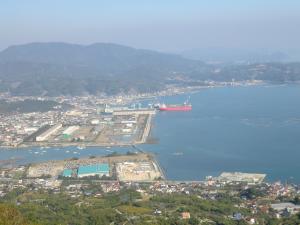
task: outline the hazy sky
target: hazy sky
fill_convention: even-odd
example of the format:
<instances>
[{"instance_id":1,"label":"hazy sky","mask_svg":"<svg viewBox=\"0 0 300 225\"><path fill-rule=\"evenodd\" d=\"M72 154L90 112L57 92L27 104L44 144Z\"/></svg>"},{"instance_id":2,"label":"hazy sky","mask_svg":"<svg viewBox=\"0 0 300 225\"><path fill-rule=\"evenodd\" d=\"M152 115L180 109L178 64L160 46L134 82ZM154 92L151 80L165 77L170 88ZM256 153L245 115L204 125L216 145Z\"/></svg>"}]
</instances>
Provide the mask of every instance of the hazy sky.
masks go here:
<instances>
[{"instance_id":1,"label":"hazy sky","mask_svg":"<svg viewBox=\"0 0 300 225\"><path fill-rule=\"evenodd\" d=\"M262 48L273 49L300 48L300 0L147 0L109 0L105 1L97 0L3 0L0 4L0 50L10 45L31 42L58 41L87 44L95 42L112 42L142 48L155 49L165 51L180 51L186 49L207 47Z\"/></svg>"}]
</instances>

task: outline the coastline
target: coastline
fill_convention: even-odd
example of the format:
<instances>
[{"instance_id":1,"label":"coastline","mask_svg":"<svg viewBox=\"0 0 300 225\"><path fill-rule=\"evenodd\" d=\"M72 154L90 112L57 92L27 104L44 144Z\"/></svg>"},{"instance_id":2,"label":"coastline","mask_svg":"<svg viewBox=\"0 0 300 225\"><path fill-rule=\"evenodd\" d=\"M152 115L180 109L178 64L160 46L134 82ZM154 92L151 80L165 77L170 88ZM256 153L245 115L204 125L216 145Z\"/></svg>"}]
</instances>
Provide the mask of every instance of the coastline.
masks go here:
<instances>
[{"instance_id":1,"label":"coastline","mask_svg":"<svg viewBox=\"0 0 300 225\"><path fill-rule=\"evenodd\" d=\"M135 95L131 96L127 96L120 105L124 105L124 101L128 105L137 102L154 99L160 97L170 96L174 96L186 94L192 94L197 93L202 90L213 88L232 87L251 86L266 85L267 83L260 81L245 81L241 82L225 82L218 84L203 86L192 86L172 88L160 92L148 93L142 94L137 96ZM74 146L75 147L82 144L87 147L127 147L133 144L143 144L147 143L147 138L149 135L151 128L147 129L148 126L147 126L140 141L139 139L132 143L121 143L115 144L103 143L105 144L97 143L54 143L56 144L50 143L40 143L34 142L34 144L26 143L21 143L15 146L0 146L0 151L3 149L22 149L40 147L49 147L53 148L57 147L61 148ZM112 102L116 101L116 103L121 96L114 96L109 98ZM144 137L146 130L147 130L148 136ZM32 98L33 96L28 97ZM151 124L151 118L150 121Z\"/></svg>"}]
</instances>

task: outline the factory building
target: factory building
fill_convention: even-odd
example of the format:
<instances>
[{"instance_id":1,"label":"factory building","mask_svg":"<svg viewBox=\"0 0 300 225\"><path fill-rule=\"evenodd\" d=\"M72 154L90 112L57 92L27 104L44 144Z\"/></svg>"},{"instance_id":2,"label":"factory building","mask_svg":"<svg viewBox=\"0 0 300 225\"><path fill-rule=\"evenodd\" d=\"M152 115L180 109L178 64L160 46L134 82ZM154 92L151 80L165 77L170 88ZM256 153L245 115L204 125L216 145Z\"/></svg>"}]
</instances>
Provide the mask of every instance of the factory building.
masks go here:
<instances>
[{"instance_id":1,"label":"factory building","mask_svg":"<svg viewBox=\"0 0 300 225\"><path fill-rule=\"evenodd\" d=\"M230 182L245 182L253 184L260 183L265 179L266 175L266 174L247 173L235 172L232 173L228 172L224 172L217 178L219 181Z\"/></svg>"},{"instance_id":2,"label":"factory building","mask_svg":"<svg viewBox=\"0 0 300 225\"><path fill-rule=\"evenodd\" d=\"M62 124L58 124L56 125L55 125L51 127L45 131L41 134L36 137L36 141L38 142L42 141L46 141L51 135L55 133L61 128L62 128Z\"/></svg>"},{"instance_id":3,"label":"factory building","mask_svg":"<svg viewBox=\"0 0 300 225\"><path fill-rule=\"evenodd\" d=\"M101 164L96 164L84 166L80 166L78 169L77 176L80 177L95 176L97 175L101 177L105 175L105 176L109 176L109 165L107 163L103 163Z\"/></svg>"},{"instance_id":4,"label":"factory building","mask_svg":"<svg viewBox=\"0 0 300 225\"><path fill-rule=\"evenodd\" d=\"M128 110L117 110L113 111L113 115L115 116L119 116L134 115L132 114L139 115L155 115L156 112L155 109L134 109L136 110L130 109L126 109Z\"/></svg>"},{"instance_id":5,"label":"factory building","mask_svg":"<svg viewBox=\"0 0 300 225\"><path fill-rule=\"evenodd\" d=\"M93 125L98 125L100 122L100 120L98 119L93 119L89 122Z\"/></svg>"},{"instance_id":6,"label":"factory building","mask_svg":"<svg viewBox=\"0 0 300 225\"><path fill-rule=\"evenodd\" d=\"M124 124L136 124L137 123L136 119L134 120L122 120L121 123Z\"/></svg>"},{"instance_id":7,"label":"factory building","mask_svg":"<svg viewBox=\"0 0 300 225\"><path fill-rule=\"evenodd\" d=\"M73 170L69 169L64 169L66 170L63 170L62 176L65 177L71 177L73 173Z\"/></svg>"},{"instance_id":8,"label":"factory building","mask_svg":"<svg viewBox=\"0 0 300 225\"><path fill-rule=\"evenodd\" d=\"M79 126L70 126L63 131L63 135L70 135L80 128Z\"/></svg>"}]
</instances>

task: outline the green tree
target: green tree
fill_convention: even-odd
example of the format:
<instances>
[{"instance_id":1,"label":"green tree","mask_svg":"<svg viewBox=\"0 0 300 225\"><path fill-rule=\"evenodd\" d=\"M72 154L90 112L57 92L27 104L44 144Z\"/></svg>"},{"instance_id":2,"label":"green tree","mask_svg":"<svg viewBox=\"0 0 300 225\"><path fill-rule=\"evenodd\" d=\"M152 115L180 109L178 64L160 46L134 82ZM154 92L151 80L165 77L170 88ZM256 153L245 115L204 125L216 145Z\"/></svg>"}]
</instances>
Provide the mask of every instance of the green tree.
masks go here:
<instances>
[{"instance_id":1,"label":"green tree","mask_svg":"<svg viewBox=\"0 0 300 225\"><path fill-rule=\"evenodd\" d=\"M0 224L3 225L30 225L32 224L28 222L16 208L12 206L4 204L0 204Z\"/></svg>"}]
</instances>

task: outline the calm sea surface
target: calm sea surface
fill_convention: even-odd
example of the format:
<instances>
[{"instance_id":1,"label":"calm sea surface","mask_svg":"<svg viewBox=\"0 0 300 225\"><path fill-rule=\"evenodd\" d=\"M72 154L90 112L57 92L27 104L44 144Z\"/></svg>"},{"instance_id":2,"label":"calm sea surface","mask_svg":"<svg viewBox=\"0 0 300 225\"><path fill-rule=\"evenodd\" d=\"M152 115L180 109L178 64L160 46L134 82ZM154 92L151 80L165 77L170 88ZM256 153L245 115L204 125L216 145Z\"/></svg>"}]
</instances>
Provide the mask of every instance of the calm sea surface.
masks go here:
<instances>
[{"instance_id":1,"label":"calm sea surface","mask_svg":"<svg viewBox=\"0 0 300 225\"><path fill-rule=\"evenodd\" d=\"M269 181L286 180L300 183L300 86L292 85L281 86L230 87L207 89L190 95L193 108L192 112L159 112L155 118L151 136L159 139L158 144L139 145L144 150L156 153L159 161L169 179L186 180L199 180L208 175L218 175L224 171L234 171L266 173ZM19 163L24 163L56 159L94 155L105 155L111 151L126 152L132 148L88 148L81 150L71 147L64 148L8 150L0 149L0 159L8 159L12 157L20 157ZM180 95L169 97L162 97L159 101L167 103L183 103L189 95Z\"/></svg>"}]
</instances>

